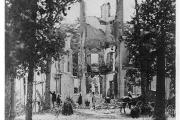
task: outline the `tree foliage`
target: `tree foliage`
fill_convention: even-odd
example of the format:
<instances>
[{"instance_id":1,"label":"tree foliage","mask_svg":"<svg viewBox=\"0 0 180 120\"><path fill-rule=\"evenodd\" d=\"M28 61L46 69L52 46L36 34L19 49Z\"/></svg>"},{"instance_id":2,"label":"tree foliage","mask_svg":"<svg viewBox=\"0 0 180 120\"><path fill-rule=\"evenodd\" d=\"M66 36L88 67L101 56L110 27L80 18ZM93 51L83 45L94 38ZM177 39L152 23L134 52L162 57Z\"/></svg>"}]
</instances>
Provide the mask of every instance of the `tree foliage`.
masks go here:
<instances>
[{"instance_id":1,"label":"tree foliage","mask_svg":"<svg viewBox=\"0 0 180 120\"><path fill-rule=\"evenodd\" d=\"M167 1L165 0L164 2L160 0L156 1L151 0L147 0L136 6L136 15L129 24L133 25L135 27L134 28L133 32L127 31L125 31L125 35L127 35L126 44L128 48L130 54L129 55L131 61L135 66L135 67L143 69L148 67L148 66L142 66L142 62L147 60L149 63L149 67L148 72L149 72L150 76L152 76L156 75L157 67L156 69L157 61L157 50L159 47L157 43L159 38L161 37L162 33L161 29L163 27L166 33L165 41L166 49L166 76L171 78L174 82L175 78L175 1L173 0ZM168 7L162 6L165 4L169 4ZM164 12L167 12L165 16L164 17Z\"/></svg>"},{"instance_id":2,"label":"tree foliage","mask_svg":"<svg viewBox=\"0 0 180 120\"><path fill-rule=\"evenodd\" d=\"M129 87L130 89L132 85L135 86L140 86L140 74L139 70L135 69L128 69L126 72L126 76L127 84Z\"/></svg>"},{"instance_id":3,"label":"tree foliage","mask_svg":"<svg viewBox=\"0 0 180 120\"><path fill-rule=\"evenodd\" d=\"M47 58L50 56L56 59L61 51L64 45L64 34L56 29L55 24L60 24L64 15L66 15L66 10L71 8L67 7L77 1L75 0L37 0L17 0L19 1L13 0L6 0L6 43L6 67L10 67L10 63L14 63L13 59L15 59L16 65L13 64L14 67L19 67L23 70L27 70L28 74L28 84L31 86L33 81L33 72L39 67L44 68L46 63ZM27 107L31 106L32 98L32 87L27 87L29 91L28 94L27 103ZM32 119L32 109L30 109L26 112L31 112L26 119Z\"/></svg>"},{"instance_id":4,"label":"tree foliage","mask_svg":"<svg viewBox=\"0 0 180 120\"><path fill-rule=\"evenodd\" d=\"M141 72L141 74L145 72L147 69L146 78L151 74L152 76L157 75L156 94L156 102L155 113L156 119L165 119L165 77L170 77L173 84L175 81L175 27L175 0L147 0L142 2L142 3L138 5L136 4L136 15L131 22L134 26L134 32L132 33L127 33L128 37L126 41L128 47L130 51L130 57L133 62L136 66L140 66ZM137 0L135 0L136 2L137 3Z\"/></svg>"},{"instance_id":5,"label":"tree foliage","mask_svg":"<svg viewBox=\"0 0 180 120\"><path fill-rule=\"evenodd\" d=\"M64 11L71 8L68 6L78 1L74 0L60 0L62 1L57 0L51 1L53 0L42 0L26 1L22 0L18 1L12 0L6 0L6 6L7 4L6 12L7 10L6 16L8 17L6 20L6 24L8 21L9 28L13 29L12 30L11 34L13 37L13 41L7 43L11 44L13 43L19 47L16 51L16 57L23 66L27 66L28 61L31 57L32 58L35 65L41 66L40 61L46 60L46 58L50 55L52 55L52 57L57 58L64 45L64 39L65 35L60 29L59 27L57 30L56 26L63 20L63 15L64 15L68 14ZM12 45L8 45L7 49L11 49L12 51L11 47L15 47ZM8 32L9 36L10 32ZM10 40L9 38L7 41Z\"/></svg>"}]
</instances>

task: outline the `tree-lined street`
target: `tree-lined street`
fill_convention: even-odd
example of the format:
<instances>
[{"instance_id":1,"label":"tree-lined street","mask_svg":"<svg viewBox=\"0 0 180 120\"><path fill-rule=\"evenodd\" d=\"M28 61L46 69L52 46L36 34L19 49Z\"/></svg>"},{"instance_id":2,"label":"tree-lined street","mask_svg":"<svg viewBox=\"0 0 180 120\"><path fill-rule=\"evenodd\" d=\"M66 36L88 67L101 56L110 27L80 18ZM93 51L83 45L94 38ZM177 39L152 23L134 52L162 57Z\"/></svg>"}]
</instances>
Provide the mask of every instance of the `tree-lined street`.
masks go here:
<instances>
[{"instance_id":1,"label":"tree-lined street","mask_svg":"<svg viewBox=\"0 0 180 120\"><path fill-rule=\"evenodd\" d=\"M176 51L175 37L176 19L176 0L143 0L145 1L136 0L129 2L134 4L133 8L134 12L129 21L123 21L127 16L125 9L127 4L125 0L107 1L109 0L99 2L98 10L101 15L88 16L88 12L92 10L86 9L94 2L85 0L5 0L5 97L5 120L9 120L64 119L130 119L151 119L158 120L175 119L176 115L176 106L175 102L176 94L176 69L175 65ZM69 13L74 10L73 5L79 10L74 23L66 23Z\"/></svg>"}]
</instances>

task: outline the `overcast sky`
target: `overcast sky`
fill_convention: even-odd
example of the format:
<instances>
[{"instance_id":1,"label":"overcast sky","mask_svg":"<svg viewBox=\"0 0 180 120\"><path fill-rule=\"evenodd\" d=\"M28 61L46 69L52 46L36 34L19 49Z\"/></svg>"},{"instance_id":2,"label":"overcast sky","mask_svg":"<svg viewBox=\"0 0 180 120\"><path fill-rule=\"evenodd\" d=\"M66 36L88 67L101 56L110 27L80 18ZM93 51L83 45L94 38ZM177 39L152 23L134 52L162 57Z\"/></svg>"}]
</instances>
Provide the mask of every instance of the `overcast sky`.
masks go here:
<instances>
[{"instance_id":1,"label":"overcast sky","mask_svg":"<svg viewBox=\"0 0 180 120\"><path fill-rule=\"evenodd\" d=\"M109 2L111 5L111 15L115 15L116 5L116 0L85 0L86 6L86 16L95 16L100 17L101 12L100 7L103 3L105 3ZM80 10L79 3L75 3L77 4L72 5L70 10L66 12L69 14L65 17L65 22L68 23L73 23L79 16ZM130 17L133 16L134 12L134 0L124 0L124 21L128 21L132 18Z\"/></svg>"}]
</instances>

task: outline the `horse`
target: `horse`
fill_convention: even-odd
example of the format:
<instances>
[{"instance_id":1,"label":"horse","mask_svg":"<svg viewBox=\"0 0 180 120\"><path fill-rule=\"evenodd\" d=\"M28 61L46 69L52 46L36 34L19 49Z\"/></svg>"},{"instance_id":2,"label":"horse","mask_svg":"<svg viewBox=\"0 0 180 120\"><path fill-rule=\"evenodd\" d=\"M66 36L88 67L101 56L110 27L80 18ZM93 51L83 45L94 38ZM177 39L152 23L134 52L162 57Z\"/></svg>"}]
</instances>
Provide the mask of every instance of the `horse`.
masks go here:
<instances>
[{"instance_id":1,"label":"horse","mask_svg":"<svg viewBox=\"0 0 180 120\"><path fill-rule=\"evenodd\" d=\"M119 104L120 111L122 114L122 109L124 109L124 113L126 113L125 109L128 104L129 109L131 109L131 106L140 106L141 105L143 100L144 100L144 97L143 96L139 96L134 98L132 98L128 96L125 96L121 98L120 101L120 106Z\"/></svg>"},{"instance_id":2,"label":"horse","mask_svg":"<svg viewBox=\"0 0 180 120\"><path fill-rule=\"evenodd\" d=\"M121 114L122 113L122 109L124 109L124 113L126 113L125 109L128 103L129 106L129 101L130 103L131 99L129 96L125 96L123 97L119 100L120 102L119 106L120 110Z\"/></svg>"}]
</instances>

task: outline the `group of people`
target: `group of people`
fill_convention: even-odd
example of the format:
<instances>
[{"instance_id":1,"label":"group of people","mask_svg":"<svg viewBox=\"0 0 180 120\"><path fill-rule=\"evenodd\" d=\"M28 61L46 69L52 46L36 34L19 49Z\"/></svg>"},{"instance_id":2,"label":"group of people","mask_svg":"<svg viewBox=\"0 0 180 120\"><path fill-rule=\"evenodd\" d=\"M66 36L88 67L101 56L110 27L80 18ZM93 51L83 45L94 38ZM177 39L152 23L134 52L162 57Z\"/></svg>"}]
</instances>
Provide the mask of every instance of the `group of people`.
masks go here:
<instances>
[{"instance_id":1,"label":"group of people","mask_svg":"<svg viewBox=\"0 0 180 120\"><path fill-rule=\"evenodd\" d=\"M52 101L53 109L55 106L55 102L59 108L59 106L60 106L62 102L59 94L58 97L55 92L56 91L51 92L50 90L50 94L52 95ZM92 92L92 108L95 109L95 106L96 100L94 92ZM80 106L82 105L82 96L80 93L78 100L79 101L77 101ZM57 97L56 98L56 96L57 96Z\"/></svg>"},{"instance_id":2,"label":"group of people","mask_svg":"<svg viewBox=\"0 0 180 120\"><path fill-rule=\"evenodd\" d=\"M55 101L58 107L60 106L62 101L61 100L60 96L59 94L56 98L56 94L55 91L51 92L50 90L50 94L52 94L52 104L54 109L55 105ZM92 92L92 102L91 100L92 104L92 108L95 109L95 106L96 100L94 92ZM81 107L82 104L82 95L80 94L77 102ZM128 92L128 97L132 98L131 92Z\"/></svg>"},{"instance_id":3,"label":"group of people","mask_svg":"<svg viewBox=\"0 0 180 120\"><path fill-rule=\"evenodd\" d=\"M50 91L50 94L52 94L52 104L54 109L55 105L55 101L58 107L60 106L62 101L61 102L60 96L59 94L56 98L56 94L55 91L53 92Z\"/></svg>"},{"instance_id":4,"label":"group of people","mask_svg":"<svg viewBox=\"0 0 180 120\"><path fill-rule=\"evenodd\" d=\"M95 106L96 100L94 92L92 92L92 102L91 100L92 104L92 108L95 109ZM80 94L77 102L79 105L80 107L82 104L82 95Z\"/></svg>"}]
</instances>

